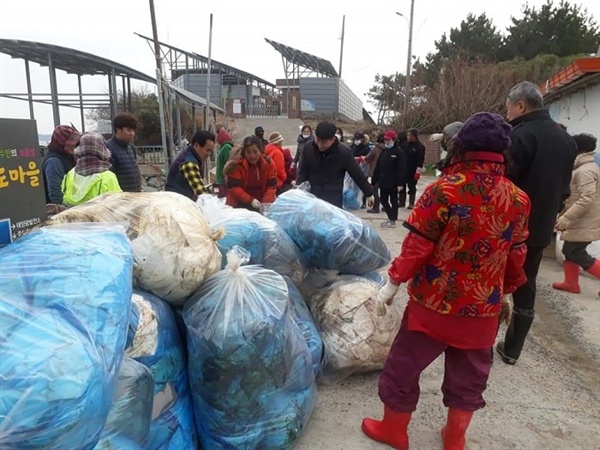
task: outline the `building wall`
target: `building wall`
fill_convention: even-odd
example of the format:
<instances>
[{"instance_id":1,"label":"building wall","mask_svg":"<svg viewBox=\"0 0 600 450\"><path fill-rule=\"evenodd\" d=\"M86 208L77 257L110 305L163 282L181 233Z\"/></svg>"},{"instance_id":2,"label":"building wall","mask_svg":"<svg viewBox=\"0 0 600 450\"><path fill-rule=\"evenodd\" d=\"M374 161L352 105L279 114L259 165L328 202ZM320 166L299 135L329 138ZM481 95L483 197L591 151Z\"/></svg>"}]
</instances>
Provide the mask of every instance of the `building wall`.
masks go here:
<instances>
[{"instance_id":1,"label":"building wall","mask_svg":"<svg viewBox=\"0 0 600 450\"><path fill-rule=\"evenodd\" d=\"M600 137L600 84L592 84L581 89L567 94L562 97L547 104L551 116L555 121L566 126L569 134L590 133L597 137Z\"/></svg>"},{"instance_id":2,"label":"building wall","mask_svg":"<svg viewBox=\"0 0 600 450\"><path fill-rule=\"evenodd\" d=\"M338 88L338 112L348 118L354 121L359 121L363 119L362 110L363 107L362 102L356 94L346 85L342 79L339 79Z\"/></svg>"},{"instance_id":3,"label":"building wall","mask_svg":"<svg viewBox=\"0 0 600 450\"><path fill-rule=\"evenodd\" d=\"M182 88L199 96L205 98L206 96L207 78L207 74L185 74L172 81L176 86ZM210 80L210 102L218 105L222 105L221 99L222 97L222 93L221 76L212 74Z\"/></svg>"},{"instance_id":4,"label":"building wall","mask_svg":"<svg viewBox=\"0 0 600 450\"><path fill-rule=\"evenodd\" d=\"M300 87L301 109L302 114L308 116L325 114L342 115L351 120L356 121L362 120L362 103L360 100L340 78L299 78Z\"/></svg>"}]
</instances>

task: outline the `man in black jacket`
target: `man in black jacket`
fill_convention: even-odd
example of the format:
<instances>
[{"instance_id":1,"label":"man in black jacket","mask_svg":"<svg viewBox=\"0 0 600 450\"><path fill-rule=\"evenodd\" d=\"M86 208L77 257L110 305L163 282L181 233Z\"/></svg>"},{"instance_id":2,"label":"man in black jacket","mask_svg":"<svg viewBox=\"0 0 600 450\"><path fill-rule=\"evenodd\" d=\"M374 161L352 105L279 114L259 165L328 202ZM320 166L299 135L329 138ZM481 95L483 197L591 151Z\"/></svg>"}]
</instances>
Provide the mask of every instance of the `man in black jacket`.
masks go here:
<instances>
[{"instance_id":1,"label":"man in black jacket","mask_svg":"<svg viewBox=\"0 0 600 450\"><path fill-rule=\"evenodd\" d=\"M406 167L405 153L396 143L397 134L391 130L386 132L383 138L385 147L380 154L375 169L373 177L372 184L379 186L381 204L388 217L387 221L382 222L381 226L385 228L395 228L398 217L398 190L403 191L407 172Z\"/></svg>"},{"instance_id":2,"label":"man in black jacket","mask_svg":"<svg viewBox=\"0 0 600 450\"><path fill-rule=\"evenodd\" d=\"M329 122L320 122L315 129L315 139L306 143L303 151L302 162L296 183L298 185L309 180L311 187L311 193L317 197L341 208L343 204L343 185L345 174L348 173L365 195L369 206L373 205L373 189L366 177L355 160L350 149L336 138L336 126Z\"/></svg>"},{"instance_id":3,"label":"man in black jacket","mask_svg":"<svg viewBox=\"0 0 600 450\"><path fill-rule=\"evenodd\" d=\"M106 146L111 152L110 162L112 166L110 170L114 172L118 180L121 189L126 192L141 192L142 186L140 170L136 158L136 149L133 142L138 124L137 118L132 113L119 113L113 119L113 129L114 133L113 137L106 141Z\"/></svg>"},{"instance_id":4,"label":"man in black jacket","mask_svg":"<svg viewBox=\"0 0 600 450\"><path fill-rule=\"evenodd\" d=\"M516 363L534 318L534 307L536 292L536 280L544 249L551 243L556 218L564 201L570 194L569 186L576 153L576 146L573 140L556 122L551 119L548 111L543 108L543 96L536 84L529 82L522 82L511 89L506 102L507 108L507 117L513 127L511 152L512 165L509 169L508 176L516 185L528 194L531 202L531 211L529 219L529 237L527 241L527 257L523 267L528 281L513 293L514 308L511 323L507 331L504 341L498 344L497 350L504 362L511 365Z\"/></svg>"},{"instance_id":5,"label":"man in black jacket","mask_svg":"<svg viewBox=\"0 0 600 450\"><path fill-rule=\"evenodd\" d=\"M408 191L409 199L409 204L407 209L412 209L415 203L417 182L423 169L425 154L425 147L419 139L419 134L417 129L413 128L407 131L407 141L404 150L406 158L407 173L406 178L405 190L400 192L400 207L405 207L406 198L406 194Z\"/></svg>"}]
</instances>

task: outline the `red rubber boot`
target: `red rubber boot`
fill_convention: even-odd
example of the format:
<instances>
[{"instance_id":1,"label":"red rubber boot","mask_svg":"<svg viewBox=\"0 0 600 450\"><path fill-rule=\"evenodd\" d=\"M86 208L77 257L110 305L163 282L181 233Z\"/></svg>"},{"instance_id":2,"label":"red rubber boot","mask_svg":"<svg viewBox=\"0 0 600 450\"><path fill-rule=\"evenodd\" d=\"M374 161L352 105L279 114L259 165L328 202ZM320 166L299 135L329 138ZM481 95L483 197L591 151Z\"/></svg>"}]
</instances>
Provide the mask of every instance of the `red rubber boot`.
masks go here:
<instances>
[{"instance_id":1,"label":"red rubber boot","mask_svg":"<svg viewBox=\"0 0 600 450\"><path fill-rule=\"evenodd\" d=\"M579 285L579 273L580 269L579 265L569 261L565 260L563 266L565 281L560 283L553 283L552 286L555 289L559 290L573 293L578 294L581 292Z\"/></svg>"},{"instance_id":2,"label":"red rubber boot","mask_svg":"<svg viewBox=\"0 0 600 450\"><path fill-rule=\"evenodd\" d=\"M594 259L593 265L589 267L586 271L587 272L596 278L600 279L600 260L596 259Z\"/></svg>"},{"instance_id":3,"label":"red rubber boot","mask_svg":"<svg viewBox=\"0 0 600 450\"><path fill-rule=\"evenodd\" d=\"M468 411L450 408L449 407L446 426L442 430L441 432L444 450L464 450L466 443L466 439L465 435L474 413L473 411Z\"/></svg>"},{"instance_id":4,"label":"red rubber boot","mask_svg":"<svg viewBox=\"0 0 600 450\"><path fill-rule=\"evenodd\" d=\"M409 444L407 429L412 413L401 412L397 412L384 405L384 416L382 421L367 418L363 419L362 426L363 433L372 440L386 444L398 450L408 450Z\"/></svg>"}]
</instances>

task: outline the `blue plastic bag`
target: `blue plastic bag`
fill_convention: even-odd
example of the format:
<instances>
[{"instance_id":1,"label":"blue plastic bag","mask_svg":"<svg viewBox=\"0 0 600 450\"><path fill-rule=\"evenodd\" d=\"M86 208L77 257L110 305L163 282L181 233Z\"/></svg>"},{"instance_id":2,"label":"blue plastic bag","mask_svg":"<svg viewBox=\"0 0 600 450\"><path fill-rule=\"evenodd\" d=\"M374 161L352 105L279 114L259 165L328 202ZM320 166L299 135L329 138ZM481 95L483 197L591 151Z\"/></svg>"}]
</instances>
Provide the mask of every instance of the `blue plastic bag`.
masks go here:
<instances>
[{"instance_id":1,"label":"blue plastic bag","mask_svg":"<svg viewBox=\"0 0 600 450\"><path fill-rule=\"evenodd\" d=\"M100 441L94 450L108 450L113 448L119 441L121 446L125 442L130 442L125 449L136 448L143 448L148 440L153 402L154 380L152 374L148 368L132 359L125 357L122 362L116 380L113 401Z\"/></svg>"},{"instance_id":2,"label":"blue plastic bag","mask_svg":"<svg viewBox=\"0 0 600 450\"><path fill-rule=\"evenodd\" d=\"M197 442L194 420L191 393L189 388L186 356L174 315L168 304L150 293L135 290L132 299L132 316L137 321L129 323L133 338L126 350L126 355L143 364L151 370L155 380L154 395L154 411L146 450L172 450L196 448Z\"/></svg>"},{"instance_id":3,"label":"blue plastic bag","mask_svg":"<svg viewBox=\"0 0 600 450\"><path fill-rule=\"evenodd\" d=\"M287 285L289 294L290 310L292 319L302 333L306 342L312 358L313 373L317 376L320 370L324 347L323 342L315 324L311 314L300 291L288 277L283 277Z\"/></svg>"},{"instance_id":4,"label":"blue plastic bag","mask_svg":"<svg viewBox=\"0 0 600 450\"><path fill-rule=\"evenodd\" d=\"M316 397L316 388L311 356L303 336L290 317L287 285L282 277L274 272L258 266L240 266L250 258L247 252L236 247L229 253L227 268L210 277L185 306L184 317L188 335L189 372L193 395L196 424L203 448L214 450L225 449L248 450L252 449L271 450L290 449L302 432L314 408Z\"/></svg>"},{"instance_id":5,"label":"blue plastic bag","mask_svg":"<svg viewBox=\"0 0 600 450\"><path fill-rule=\"evenodd\" d=\"M257 212L228 207L218 199L211 195L203 195L198 200L198 205L214 230L223 229L226 235L216 243L223 257L222 264L223 269L227 263L226 254L236 245L249 251L251 255L249 263L260 265L290 278L296 283L300 283L307 273L306 263L298 247L278 224Z\"/></svg>"},{"instance_id":6,"label":"blue plastic bag","mask_svg":"<svg viewBox=\"0 0 600 450\"><path fill-rule=\"evenodd\" d=\"M108 224L81 224L74 226L45 228L31 233L0 250L0 377L0 449L93 449L99 439L112 402L115 377L122 359L125 345L132 287L132 252L130 244L122 229Z\"/></svg>"},{"instance_id":7,"label":"blue plastic bag","mask_svg":"<svg viewBox=\"0 0 600 450\"><path fill-rule=\"evenodd\" d=\"M386 245L374 229L361 219L314 196L300 189L293 189L279 196L269 209L268 217L278 223L292 239L310 264L321 269L333 269L350 274L363 274L377 270L390 262L391 257Z\"/></svg>"}]
</instances>

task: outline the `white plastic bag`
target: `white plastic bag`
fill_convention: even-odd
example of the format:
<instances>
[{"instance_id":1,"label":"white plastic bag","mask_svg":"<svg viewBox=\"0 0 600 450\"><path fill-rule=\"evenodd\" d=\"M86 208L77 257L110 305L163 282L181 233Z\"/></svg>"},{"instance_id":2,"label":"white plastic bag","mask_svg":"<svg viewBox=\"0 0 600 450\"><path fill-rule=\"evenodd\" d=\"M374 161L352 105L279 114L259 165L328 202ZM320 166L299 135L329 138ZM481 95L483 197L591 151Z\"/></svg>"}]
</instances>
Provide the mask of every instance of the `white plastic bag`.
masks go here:
<instances>
[{"instance_id":1,"label":"white plastic bag","mask_svg":"<svg viewBox=\"0 0 600 450\"><path fill-rule=\"evenodd\" d=\"M133 247L134 261L134 286L153 293L172 304L180 305L200 286L205 279L220 268L221 256L215 242L221 234L212 232L207 222L192 200L173 192L133 193L122 192L104 195L86 203L70 209L51 218L44 224L49 225L72 222L129 222L127 233Z\"/></svg>"},{"instance_id":2,"label":"white plastic bag","mask_svg":"<svg viewBox=\"0 0 600 450\"><path fill-rule=\"evenodd\" d=\"M325 381L338 381L354 373L360 373L378 370L383 367L396 334L400 328L402 311L397 301L392 305L384 317L379 317L376 310L375 302L380 286L372 281L356 277L334 282L326 287L316 291L308 298L308 305L324 342L325 352L322 368L322 376Z\"/></svg>"}]
</instances>

